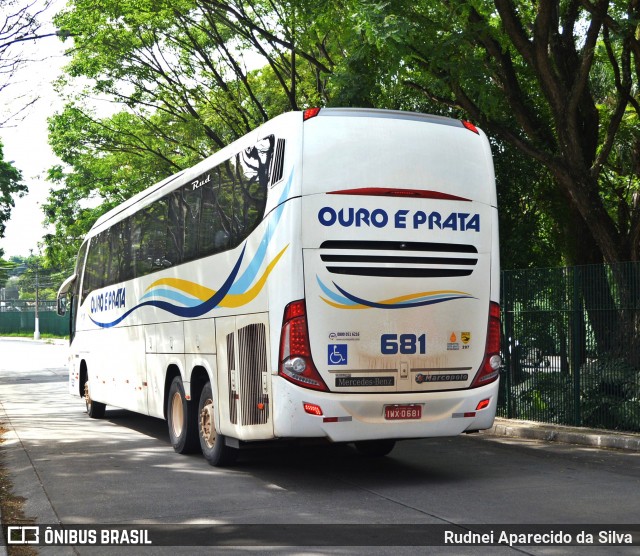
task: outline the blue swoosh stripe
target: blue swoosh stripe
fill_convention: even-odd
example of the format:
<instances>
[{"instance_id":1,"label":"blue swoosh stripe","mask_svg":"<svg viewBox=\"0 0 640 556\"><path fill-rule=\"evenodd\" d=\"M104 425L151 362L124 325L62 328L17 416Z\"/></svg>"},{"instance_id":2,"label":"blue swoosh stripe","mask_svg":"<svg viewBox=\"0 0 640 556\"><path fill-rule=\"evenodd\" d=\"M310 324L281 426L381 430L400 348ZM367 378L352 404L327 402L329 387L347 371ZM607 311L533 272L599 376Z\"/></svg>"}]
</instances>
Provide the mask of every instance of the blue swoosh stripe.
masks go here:
<instances>
[{"instance_id":1,"label":"blue swoosh stripe","mask_svg":"<svg viewBox=\"0 0 640 556\"><path fill-rule=\"evenodd\" d=\"M246 243L231 273L218 291L209 299L197 306L193 307L180 307L165 301L155 300L144 302L137 305L129 310L119 318L109 323L103 323L90 318L93 323L102 328L110 328L120 323L132 313L138 309L147 306L157 307L174 315L186 318L193 318L201 316L205 314L218 305L223 298L227 295L232 284L240 268L246 247Z\"/></svg>"},{"instance_id":2,"label":"blue swoosh stripe","mask_svg":"<svg viewBox=\"0 0 640 556\"><path fill-rule=\"evenodd\" d=\"M424 306L431 305L457 299L467 299L471 297L467 295L453 295L437 299L427 299L420 301L404 302L397 304L385 304L366 300L353 295L343 289L334 282L334 286L349 299L363 305L374 308L389 309L400 309Z\"/></svg>"},{"instance_id":3,"label":"blue swoosh stripe","mask_svg":"<svg viewBox=\"0 0 640 556\"><path fill-rule=\"evenodd\" d=\"M180 303L186 306L193 307L200 303L200 299L193 297L177 291L164 288L157 288L150 291L139 299L139 300L158 298L163 298Z\"/></svg>"},{"instance_id":4,"label":"blue swoosh stripe","mask_svg":"<svg viewBox=\"0 0 640 556\"><path fill-rule=\"evenodd\" d=\"M332 301L346 305L355 305L358 304L350 300L345 297L337 295L336 293L332 291L322 282L318 276L316 276L318 283L322 290Z\"/></svg>"},{"instance_id":5,"label":"blue swoosh stripe","mask_svg":"<svg viewBox=\"0 0 640 556\"><path fill-rule=\"evenodd\" d=\"M273 216L269 219L269 223L261 240L258 248L252 260L239 279L230 289L229 294L238 294L245 293L249 288L253 282L265 259L269 242L273 233L281 218L284 208L284 204L280 204L275 210ZM280 199L279 203L286 199L292 183L293 174L292 170Z\"/></svg>"}]
</instances>

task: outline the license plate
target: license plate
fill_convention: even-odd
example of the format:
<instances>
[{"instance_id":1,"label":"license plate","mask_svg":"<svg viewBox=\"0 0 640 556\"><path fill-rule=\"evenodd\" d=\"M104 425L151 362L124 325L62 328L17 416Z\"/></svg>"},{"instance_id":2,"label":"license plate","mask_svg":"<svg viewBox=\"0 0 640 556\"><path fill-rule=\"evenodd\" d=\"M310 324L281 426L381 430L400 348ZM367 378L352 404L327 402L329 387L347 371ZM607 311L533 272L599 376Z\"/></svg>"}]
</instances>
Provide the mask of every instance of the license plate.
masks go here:
<instances>
[{"instance_id":1,"label":"license plate","mask_svg":"<svg viewBox=\"0 0 640 556\"><path fill-rule=\"evenodd\" d=\"M384 407L385 413L385 420L411 420L420 419L422 416L422 405L389 405Z\"/></svg>"}]
</instances>

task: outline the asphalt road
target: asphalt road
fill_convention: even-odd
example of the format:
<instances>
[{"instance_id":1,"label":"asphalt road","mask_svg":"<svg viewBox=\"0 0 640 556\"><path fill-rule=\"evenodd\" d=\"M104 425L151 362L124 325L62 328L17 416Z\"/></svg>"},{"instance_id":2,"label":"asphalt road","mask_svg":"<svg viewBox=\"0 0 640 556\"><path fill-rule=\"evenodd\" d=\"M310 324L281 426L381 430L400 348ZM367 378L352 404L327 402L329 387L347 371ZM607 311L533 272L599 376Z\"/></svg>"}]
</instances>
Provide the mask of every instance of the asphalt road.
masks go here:
<instances>
[{"instance_id":1,"label":"asphalt road","mask_svg":"<svg viewBox=\"0 0 640 556\"><path fill-rule=\"evenodd\" d=\"M289 531L294 538L296 524L301 524L300 542L307 540L309 531L332 538L342 546L273 548L250 546L234 546L202 549L200 553L347 554L634 554L638 547L517 546L351 547L350 532L335 525L357 524L356 537L370 537L372 546L386 533L399 538L405 524L420 527L439 535L439 529L471 524L487 524L498 532L508 524L547 524L550 530L594 524L598 530L620 529L605 524L640 524L640 454L496 437L485 434L401 442L387 458L365 459L348 446L298 447L272 447L243 452L235 468L211 468L201 456L183 456L173 453L164 421L108 407L104 420L91 420L84 412L84 402L67 394L64 346L30 341L0 340L0 420L12 426L1 449L13 479L15 494L26 497L25 513L43 524L111 524L178 525L182 527L204 524L244 527L248 540L254 532ZM195 554L198 548L156 547L148 548L42 547L40 554Z\"/></svg>"}]
</instances>

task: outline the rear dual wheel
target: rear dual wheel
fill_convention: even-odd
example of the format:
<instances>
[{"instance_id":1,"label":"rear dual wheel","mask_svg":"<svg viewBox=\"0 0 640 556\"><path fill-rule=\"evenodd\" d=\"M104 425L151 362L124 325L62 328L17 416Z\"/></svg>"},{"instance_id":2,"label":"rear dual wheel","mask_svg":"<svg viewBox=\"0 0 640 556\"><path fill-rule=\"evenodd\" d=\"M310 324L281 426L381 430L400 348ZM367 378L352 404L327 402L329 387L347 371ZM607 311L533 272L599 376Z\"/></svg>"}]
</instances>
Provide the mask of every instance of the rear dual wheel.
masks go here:
<instances>
[{"instance_id":1,"label":"rear dual wheel","mask_svg":"<svg viewBox=\"0 0 640 556\"><path fill-rule=\"evenodd\" d=\"M225 466L233 464L237 457L238 450L227 445L226 440L224 436L216 432L215 421L215 414L211 384L208 381L203 388L200 398L198 408L199 420L199 433L200 445L203 455L212 466Z\"/></svg>"},{"instance_id":2,"label":"rear dual wheel","mask_svg":"<svg viewBox=\"0 0 640 556\"><path fill-rule=\"evenodd\" d=\"M175 451L182 454L197 452L199 447L209 463L214 466L222 466L231 465L236 460L237 450L226 445L225 436L216 433L214 408L212 390L210 382L205 383L200 396L197 411L193 402L189 402L186 398L182 381L179 376L174 378L171 384L167 405L167 417L170 440Z\"/></svg>"}]
</instances>

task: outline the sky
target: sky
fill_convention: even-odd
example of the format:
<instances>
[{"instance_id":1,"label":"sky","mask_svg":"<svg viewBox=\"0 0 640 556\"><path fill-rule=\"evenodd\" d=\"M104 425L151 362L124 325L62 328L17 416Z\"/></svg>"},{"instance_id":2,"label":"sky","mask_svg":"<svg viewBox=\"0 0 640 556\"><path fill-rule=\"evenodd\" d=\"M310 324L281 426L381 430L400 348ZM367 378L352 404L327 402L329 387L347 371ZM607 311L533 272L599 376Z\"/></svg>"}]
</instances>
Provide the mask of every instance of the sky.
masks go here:
<instances>
[{"instance_id":1,"label":"sky","mask_svg":"<svg viewBox=\"0 0 640 556\"><path fill-rule=\"evenodd\" d=\"M52 81L58 77L65 62L62 55L65 45L56 37L50 37L24 44L23 51L31 60L18 74L13 85L2 91L0 101L0 110L4 112L12 108L16 109L23 105L22 94L39 96L39 100L28 110L24 119L10 123L0 129L0 141L4 144L4 161L11 161L22 172L24 181L30 190L24 198L15 198L15 207L7 224L4 238L0 238L0 246L4 251L5 259L13 255L29 255L32 248L34 255L40 251L39 245L46 231L43 225L44 216L40 206L46 200L51 184L45 181L48 168L60 162L51 151L47 141L47 118L63 106L53 88ZM55 11L50 8L47 13L50 17ZM50 31L51 27L46 27L43 32Z\"/></svg>"}]
</instances>

